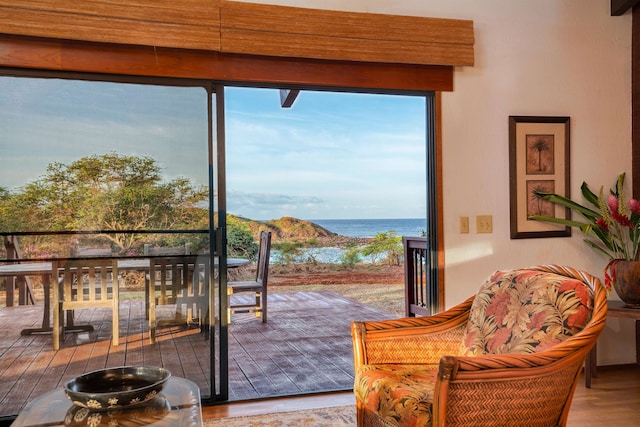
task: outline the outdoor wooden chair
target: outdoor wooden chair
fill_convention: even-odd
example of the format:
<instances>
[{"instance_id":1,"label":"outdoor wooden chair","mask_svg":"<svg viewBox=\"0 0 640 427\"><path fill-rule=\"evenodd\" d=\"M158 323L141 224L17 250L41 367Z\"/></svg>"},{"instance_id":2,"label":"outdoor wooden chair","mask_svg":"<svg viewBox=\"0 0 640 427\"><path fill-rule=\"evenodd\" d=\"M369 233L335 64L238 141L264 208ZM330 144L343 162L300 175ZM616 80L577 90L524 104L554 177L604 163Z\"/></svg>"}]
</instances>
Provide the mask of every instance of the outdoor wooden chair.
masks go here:
<instances>
[{"instance_id":1,"label":"outdoor wooden chair","mask_svg":"<svg viewBox=\"0 0 640 427\"><path fill-rule=\"evenodd\" d=\"M149 321L149 335L151 344L156 342L157 326L178 325L184 325L188 326L196 324L201 326L205 323L209 305L209 293L210 263L208 255L177 255L179 256L150 258L150 270L147 279L147 298ZM159 318L157 311L158 305L175 305L175 310L170 318Z\"/></svg>"},{"instance_id":2,"label":"outdoor wooden chair","mask_svg":"<svg viewBox=\"0 0 640 427\"><path fill-rule=\"evenodd\" d=\"M69 259L53 259L52 266L53 336L53 350L58 350L64 338L65 329L71 330L76 326L73 321L75 310L94 308L110 308L112 312L112 344L116 347L119 343L119 283L117 262L115 259L98 258L81 260ZM64 312L68 312L66 329L64 322ZM87 325L87 330L92 330L91 325Z\"/></svg>"},{"instance_id":3,"label":"outdoor wooden chair","mask_svg":"<svg viewBox=\"0 0 640 427\"><path fill-rule=\"evenodd\" d=\"M267 290L269 263L271 244L271 232L265 231L260 232L260 239L255 280L245 281L231 281L227 283L227 292L228 298L227 303L228 323L231 324L231 315L235 313L255 313L257 317L261 317L263 323L267 323ZM255 303L248 304L242 303L236 303L232 301L232 295L246 292L251 292L255 294Z\"/></svg>"},{"instance_id":4,"label":"outdoor wooden chair","mask_svg":"<svg viewBox=\"0 0 640 427\"><path fill-rule=\"evenodd\" d=\"M487 279L475 296L448 310L432 316L375 322L353 322L352 327L355 374L354 391L356 400L357 426L474 426L493 427L526 426L530 427L565 426L573 394L586 357L605 325L607 308L606 291L598 278L569 267L550 265L496 272Z\"/></svg>"},{"instance_id":5,"label":"outdoor wooden chair","mask_svg":"<svg viewBox=\"0 0 640 427\"><path fill-rule=\"evenodd\" d=\"M153 257L157 256L170 257L175 256L190 255L190 244L186 243L182 246L172 247L152 247L148 244L144 244L143 249L143 255ZM145 318L149 320L149 306L150 296L149 292L151 288L149 285L150 276L148 273L145 277Z\"/></svg>"}]
</instances>

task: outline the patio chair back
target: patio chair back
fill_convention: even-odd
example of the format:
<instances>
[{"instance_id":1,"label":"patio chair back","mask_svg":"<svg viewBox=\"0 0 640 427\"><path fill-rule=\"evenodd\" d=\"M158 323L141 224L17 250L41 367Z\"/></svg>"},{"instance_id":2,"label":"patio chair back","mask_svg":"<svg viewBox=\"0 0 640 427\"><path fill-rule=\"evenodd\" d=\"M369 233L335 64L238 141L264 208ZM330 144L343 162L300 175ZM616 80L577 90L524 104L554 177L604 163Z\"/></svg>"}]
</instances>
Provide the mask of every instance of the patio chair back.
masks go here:
<instances>
[{"instance_id":1,"label":"patio chair back","mask_svg":"<svg viewBox=\"0 0 640 427\"><path fill-rule=\"evenodd\" d=\"M64 312L69 312L67 327L72 329L75 310L93 308L110 308L112 312L112 342L115 347L119 341L118 315L119 302L118 269L116 259L97 258L95 259L60 259L52 261L53 287L53 346L55 350L59 349L61 343L64 338L65 327L63 319Z\"/></svg>"},{"instance_id":2,"label":"patio chair back","mask_svg":"<svg viewBox=\"0 0 640 427\"><path fill-rule=\"evenodd\" d=\"M150 258L150 269L147 279L147 294L150 342L156 342L157 326L176 325L202 325L208 311L209 301L208 291L209 287L210 263L208 256L184 255L178 256ZM157 307L161 305L172 305L176 307L169 318L159 319Z\"/></svg>"},{"instance_id":3,"label":"patio chair back","mask_svg":"<svg viewBox=\"0 0 640 427\"><path fill-rule=\"evenodd\" d=\"M228 299L227 303L228 311L228 323L231 323L231 315L235 313L255 313L257 317L261 317L263 323L267 323L267 289L271 240L271 232L265 231L260 232L260 240L256 271L256 276L255 280L249 281L231 281L227 283L227 291ZM239 303L233 302L231 296L242 292L253 292L255 295L255 303Z\"/></svg>"}]
</instances>

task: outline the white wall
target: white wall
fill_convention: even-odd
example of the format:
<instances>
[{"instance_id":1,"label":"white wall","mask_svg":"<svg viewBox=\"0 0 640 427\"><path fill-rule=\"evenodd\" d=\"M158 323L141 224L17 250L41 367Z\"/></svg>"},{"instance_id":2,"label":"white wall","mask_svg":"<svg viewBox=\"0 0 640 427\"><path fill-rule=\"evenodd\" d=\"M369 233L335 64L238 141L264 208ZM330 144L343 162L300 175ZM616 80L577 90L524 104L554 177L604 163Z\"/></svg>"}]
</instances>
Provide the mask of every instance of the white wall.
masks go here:
<instances>
[{"instance_id":1,"label":"white wall","mask_svg":"<svg viewBox=\"0 0 640 427\"><path fill-rule=\"evenodd\" d=\"M580 233L574 230L572 238L510 239L509 212L509 192L508 115L571 116L571 194L579 201L581 182L586 181L593 188L610 187L620 172L631 174L631 12L619 17L610 17L610 0L349 0L253 0L260 3L364 12L466 19L473 20L476 38L474 67L458 68L455 74L454 91L443 95L443 179L445 220L446 304L452 306L475 292L483 279L497 269L548 263L566 264L588 271L600 277L607 260L596 254L583 243ZM633 321L610 318L599 345L599 364L631 363L634 359ZM494 232L490 234L475 234L475 216L492 214ZM459 216L470 216L471 234L459 234Z\"/></svg>"},{"instance_id":2,"label":"white wall","mask_svg":"<svg viewBox=\"0 0 640 427\"><path fill-rule=\"evenodd\" d=\"M572 238L510 239L509 196L508 115L571 116L571 195L581 200L580 185L584 180L597 190L603 184L607 190L621 171L631 172L631 16L610 17L610 0L482 1L467 1L467 7L462 8L474 22L476 37L476 63L474 67L457 70L455 77L455 91L443 96L445 226L447 305L453 304L469 294L469 284L477 285L480 279L495 269L549 263L567 264L590 272L600 277L607 260L585 245L579 232L574 229ZM633 322L612 319L599 345L599 364L630 363L634 356L633 346L618 352L619 328L630 337L622 341L633 344ZM492 235L458 234L458 216L474 217L479 214L493 214L494 231Z\"/></svg>"}]
</instances>

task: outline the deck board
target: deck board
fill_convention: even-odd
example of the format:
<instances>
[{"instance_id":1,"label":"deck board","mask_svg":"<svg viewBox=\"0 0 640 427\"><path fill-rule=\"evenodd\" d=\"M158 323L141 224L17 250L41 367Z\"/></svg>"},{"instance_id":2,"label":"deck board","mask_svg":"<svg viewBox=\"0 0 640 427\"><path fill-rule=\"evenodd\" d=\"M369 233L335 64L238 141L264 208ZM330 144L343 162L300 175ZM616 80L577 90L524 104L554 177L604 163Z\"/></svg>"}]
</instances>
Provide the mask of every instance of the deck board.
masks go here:
<instances>
[{"instance_id":1,"label":"deck board","mask_svg":"<svg viewBox=\"0 0 640 427\"><path fill-rule=\"evenodd\" d=\"M20 335L21 329L39 327L42 320L42 306L0 307L0 391L0 416L15 415L29 400L63 385L65 381L80 374L110 366L137 365L159 365L169 369L174 375L189 378L199 385L203 396L210 396L209 369L209 342L199 329L184 325L159 327L157 343L149 344L147 323L144 316L144 300L127 298L122 294L120 308L120 346L111 346L111 311L107 309L77 310L75 324L91 323L95 332L67 333L59 351L53 351L51 334ZM351 389L353 382L353 365L350 325L353 320L378 320L394 316L330 292L319 291L269 295L269 322L264 324L252 314L235 314L229 327L229 400L233 401L309 393ZM158 317L171 313L171 306L158 307ZM251 296L241 294L233 297L250 300Z\"/></svg>"}]
</instances>

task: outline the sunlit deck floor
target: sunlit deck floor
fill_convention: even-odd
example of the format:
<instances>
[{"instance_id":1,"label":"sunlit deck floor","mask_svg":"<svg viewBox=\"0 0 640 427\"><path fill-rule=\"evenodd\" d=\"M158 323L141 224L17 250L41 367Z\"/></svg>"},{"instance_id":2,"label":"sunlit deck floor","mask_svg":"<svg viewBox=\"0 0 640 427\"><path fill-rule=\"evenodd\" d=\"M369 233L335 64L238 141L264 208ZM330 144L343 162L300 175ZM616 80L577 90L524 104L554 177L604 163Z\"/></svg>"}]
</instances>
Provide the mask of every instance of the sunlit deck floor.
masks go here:
<instances>
[{"instance_id":1,"label":"sunlit deck floor","mask_svg":"<svg viewBox=\"0 0 640 427\"><path fill-rule=\"evenodd\" d=\"M191 379L201 387L203 397L210 395L210 385L207 381L209 369L209 343L197 328L163 327L158 330L159 336L156 344L149 344L143 300L124 300L120 303L120 346L111 346L111 311L103 309L77 311L76 324L91 323L96 330L90 333L68 333L60 350L53 352L51 334L20 336L21 329L39 327L42 320L42 306L0 307L0 416L15 414L30 400L46 392L62 386L64 381L86 372L107 367L142 364L164 366L175 375ZM250 314L235 314L229 329L229 400L240 400L327 391L351 389L353 382L353 366L350 324L352 320L379 320L395 316L329 292L299 292L269 295L269 316L266 325Z\"/></svg>"}]
</instances>

